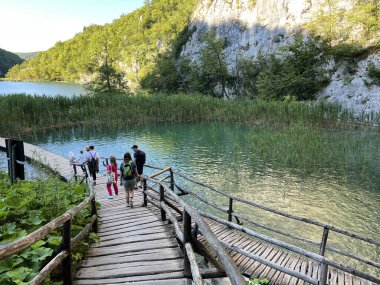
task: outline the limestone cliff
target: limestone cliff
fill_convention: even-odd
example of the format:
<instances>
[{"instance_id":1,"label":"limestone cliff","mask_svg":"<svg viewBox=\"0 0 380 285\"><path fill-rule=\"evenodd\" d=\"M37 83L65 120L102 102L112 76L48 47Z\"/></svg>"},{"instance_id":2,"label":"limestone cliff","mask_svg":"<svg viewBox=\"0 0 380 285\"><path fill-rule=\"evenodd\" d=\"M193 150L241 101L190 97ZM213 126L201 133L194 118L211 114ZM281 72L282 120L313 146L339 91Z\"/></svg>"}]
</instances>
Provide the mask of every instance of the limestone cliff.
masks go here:
<instances>
[{"instance_id":1,"label":"limestone cliff","mask_svg":"<svg viewBox=\"0 0 380 285\"><path fill-rule=\"evenodd\" d=\"M199 53L203 46L200 35L215 27L217 37L223 37L227 39L227 44L225 51L230 68L234 67L239 59L256 57L260 50L265 54L274 53L281 46L286 45L296 33L302 33L307 36L306 24L321 6L321 1L313 0L229 0L200 0L191 21L190 27L195 31L183 49L182 55L188 57L192 60L197 61ZM380 86L368 84L369 80L366 70L369 62L374 62L376 66L380 68L380 54L373 54L368 58L359 62L356 74L347 75L343 68L338 68L331 78L331 83L317 97L342 104L347 107L354 109L356 114L375 112L380 112ZM345 1L341 1L343 6Z\"/></svg>"}]
</instances>

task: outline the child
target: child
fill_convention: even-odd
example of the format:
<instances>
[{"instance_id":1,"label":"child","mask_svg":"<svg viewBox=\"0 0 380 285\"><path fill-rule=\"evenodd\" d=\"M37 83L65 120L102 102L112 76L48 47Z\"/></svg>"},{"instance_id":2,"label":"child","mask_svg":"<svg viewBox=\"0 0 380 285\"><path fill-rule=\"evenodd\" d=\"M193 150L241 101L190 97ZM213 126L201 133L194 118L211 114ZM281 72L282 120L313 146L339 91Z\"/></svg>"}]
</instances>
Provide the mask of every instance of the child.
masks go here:
<instances>
[{"instance_id":1,"label":"child","mask_svg":"<svg viewBox=\"0 0 380 285\"><path fill-rule=\"evenodd\" d=\"M114 191L116 196L118 196L118 188L117 184L118 176L118 171L116 159L114 156L111 156L110 159L110 163L111 169L114 175L114 180L113 185Z\"/></svg>"},{"instance_id":2,"label":"child","mask_svg":"<svg viewBox=\"0 0 380 285\"><path fill-rule=\"evenodd\" d=\"M107 166L106 182L107 188L109 195L107 198L109 199L113 199L112 190L110 185L115 183L115 176L110 165Z\"/></svg>"}]
</instances>

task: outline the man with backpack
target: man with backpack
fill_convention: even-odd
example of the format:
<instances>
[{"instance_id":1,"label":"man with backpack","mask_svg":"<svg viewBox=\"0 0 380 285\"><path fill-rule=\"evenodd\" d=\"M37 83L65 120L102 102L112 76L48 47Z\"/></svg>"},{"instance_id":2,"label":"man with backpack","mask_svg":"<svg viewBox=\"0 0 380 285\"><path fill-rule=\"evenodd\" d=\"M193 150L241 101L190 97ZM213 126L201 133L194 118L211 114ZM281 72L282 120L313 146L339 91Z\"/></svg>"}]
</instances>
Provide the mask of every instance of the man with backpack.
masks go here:
<instances>
[{"instance_id":1,"label":"man with backpack","mask_svg":"<svg viewBox=\"0 0 380 285\"><path fill-rule=\"evenodd\" d=\"M138 174L141 175L143 174L143 168L146 161L146 155L144 151L140 150L139 150L137 145L133 145L132 148L134 152L134 162L136 163L137 169Z\"/></svg>"},{"instance_id":2,"label":"man with backpack","mask_svg":"<svg viewBox=\"0 0 380 285\"><path fill-rule=\"evenodd\" d=\"M86 157L86 162L87 162L90 174L93 178L93 184L95 187L96 183L96 173L100 172L99 171L99 157L98 153L94 150L94 146L87 146L86 149L88 151Z\"/></svg>"}]
</instances>

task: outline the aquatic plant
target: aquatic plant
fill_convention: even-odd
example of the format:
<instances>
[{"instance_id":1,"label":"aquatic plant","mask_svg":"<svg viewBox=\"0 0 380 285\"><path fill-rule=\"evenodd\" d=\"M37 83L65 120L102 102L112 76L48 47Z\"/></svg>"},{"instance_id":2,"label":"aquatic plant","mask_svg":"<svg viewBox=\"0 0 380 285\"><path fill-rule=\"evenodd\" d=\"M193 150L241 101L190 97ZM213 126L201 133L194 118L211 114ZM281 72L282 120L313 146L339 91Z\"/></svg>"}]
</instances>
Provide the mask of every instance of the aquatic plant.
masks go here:
<instances>
[{"instance_id":1,"label":"aquatic plant","mask_svg":"<svg viewBox=\"0 0 380 285\"><path fill-rule=\"evenodd\" d=\"M0 122L0 136L21 136L33 132L64 127L87 125L103 127L112 127L138 125L166 122L171 123L194 122L210 122L233 123L248 125L258 125L281 126L299 124L305 126L330 127L347 126L347 121L354 121L352 113L339 106L323 102L281 102L241 99L229 101L197 94L188 95L182 94L169 95L165 94L156 94L152 95L141 93L134 96L123 94L90 95L70 98L59 96L54 97L40 96L28 96L23 94L4 96L0 97Z\"/></svg>"}]
</instances>

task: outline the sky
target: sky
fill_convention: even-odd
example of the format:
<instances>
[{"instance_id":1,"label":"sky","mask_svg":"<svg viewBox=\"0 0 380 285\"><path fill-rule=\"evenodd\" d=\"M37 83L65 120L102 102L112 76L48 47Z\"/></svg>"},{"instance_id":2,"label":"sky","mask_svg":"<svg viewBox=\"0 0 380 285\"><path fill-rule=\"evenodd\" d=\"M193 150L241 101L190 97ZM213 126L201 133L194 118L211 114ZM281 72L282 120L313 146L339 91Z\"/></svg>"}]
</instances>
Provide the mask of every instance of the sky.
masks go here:
<instances>
[{"instance_id":1,"label":"sky","mask_svg":"<svg viewBox=\"0 0 380 285\"><path fill-rule=\"evenodd\" d=\"M97 24L101 25L109 23L118 18L123 14L127 14L135 10L143 5L144 0L0 0L0 48L13 52L33 52L46 50L53 46L58 41L64 41L70 39L76 34L82 31L84 27L93 24Z\"/></svg>"}]
</instances>

